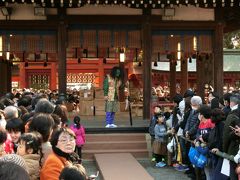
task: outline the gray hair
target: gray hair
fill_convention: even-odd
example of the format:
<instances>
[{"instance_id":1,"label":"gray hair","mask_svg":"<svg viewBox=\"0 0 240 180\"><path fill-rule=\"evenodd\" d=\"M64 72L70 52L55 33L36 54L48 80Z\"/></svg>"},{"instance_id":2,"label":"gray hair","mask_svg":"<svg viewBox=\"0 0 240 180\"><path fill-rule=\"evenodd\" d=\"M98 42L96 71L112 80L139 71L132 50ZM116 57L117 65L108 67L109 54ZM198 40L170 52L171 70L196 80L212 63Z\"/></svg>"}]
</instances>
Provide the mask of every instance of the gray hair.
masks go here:
<instances>
[{"instance_id":1,"label":"gray hair","mask_svg":"<svg viewBox=\"0 0 240 180\"><path fill-rule=\"evenodd\" d=\"M240 95L239 94L235 94L230 97L230 102L233 102L235 104L240 104Z\"/></svg>"},{"instance_id":2,"label":"gray hair","mask_svg":"<svg viewBox=\"0 0 240 180\"><path fill-rule=\"evenodd\" d=\"M191 104L194 106L198 106L202 105L202 98L199 96L193 96L191 99Z\"/></svg>"},{"instance_id":3,"label":"gray hair","mask_svg":"<svg viewBox=\"0 0 240 180\"><path fill-rule=\"evenodd\" d=\"M43 98L39 100L36 105L35 110L36 113L46 113L50 114L53 113L53 112L55 108L55 106L48 100L44 98Z\"/></svg>"},{"instance_id":4,"label":"gray hair","mask_svg":"<svg viewBox=\"0 0 240 180\"><path fill-rule=\"evenodd\" d=\"M4 110L5 119L8 120L15 118L18 118L18 109L14 106L7 106Z\"/></svg>"}]
</instances>

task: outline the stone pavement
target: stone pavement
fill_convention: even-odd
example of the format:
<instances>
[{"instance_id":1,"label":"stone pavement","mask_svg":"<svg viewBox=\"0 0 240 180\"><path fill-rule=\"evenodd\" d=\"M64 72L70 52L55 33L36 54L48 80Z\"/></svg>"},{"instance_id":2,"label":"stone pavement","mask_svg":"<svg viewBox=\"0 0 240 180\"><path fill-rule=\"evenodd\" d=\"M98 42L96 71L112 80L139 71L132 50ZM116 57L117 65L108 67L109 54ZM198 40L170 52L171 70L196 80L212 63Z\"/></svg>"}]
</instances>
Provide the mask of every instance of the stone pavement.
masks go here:
<instances>
[{"instance_id":1,"label":"stone pavement","mask_svg":"<svg viewBox=\"0 0 240 180\"><path fill-rule=\"evenodd\" d=\"M189 180L189 178L183 172L179 172L177 171L173 168L168 166L169 167L160 168L156 168L153 163L149 160L147 159L143 159L145 160L138 160L140 164L144 167L155 180ZM96 164L95 161L83 161L83 166L86 168L88 175L94 174L96 173L98 169ZM99 176L96 180L102 180L102 177ZM114 162L112 163L116 163L118 162ZM114 180L114 178L112 179Z\"/></svg>"}]
</instances>

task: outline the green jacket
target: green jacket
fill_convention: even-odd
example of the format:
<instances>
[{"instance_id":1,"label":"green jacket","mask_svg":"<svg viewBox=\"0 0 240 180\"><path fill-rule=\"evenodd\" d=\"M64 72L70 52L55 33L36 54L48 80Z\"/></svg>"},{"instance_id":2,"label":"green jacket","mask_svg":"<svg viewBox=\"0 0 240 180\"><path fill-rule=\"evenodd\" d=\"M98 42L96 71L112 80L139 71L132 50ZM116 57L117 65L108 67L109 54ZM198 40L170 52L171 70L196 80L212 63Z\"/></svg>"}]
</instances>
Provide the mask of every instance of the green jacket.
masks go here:
<instances>
[{"instance_id":1,"label":"green jacket","mask_svg":"<svg viewBox=\"0 0 240 180\"><path fill-rule=\"evenodd\" d=\"M105 79L104 78L104 83L103 87L104 91L104 96L108 96L109 100L107 101L111 101L118 100L119 93L119 89L121 85L121 81L116 79L111 78L110 75L107 75Z\"/></svg>"}]
</instances>

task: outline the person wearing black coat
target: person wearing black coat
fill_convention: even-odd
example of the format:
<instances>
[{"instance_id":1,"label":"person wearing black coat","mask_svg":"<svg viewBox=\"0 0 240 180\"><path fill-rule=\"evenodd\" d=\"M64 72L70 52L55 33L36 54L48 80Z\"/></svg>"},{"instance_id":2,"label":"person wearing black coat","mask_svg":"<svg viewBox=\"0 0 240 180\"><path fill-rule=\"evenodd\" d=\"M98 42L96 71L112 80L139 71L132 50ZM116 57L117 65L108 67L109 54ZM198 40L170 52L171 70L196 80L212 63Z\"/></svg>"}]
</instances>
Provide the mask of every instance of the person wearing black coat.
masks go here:
<instances>
[{"instance_id":1,"label":"person wearing black coat","mask_svg":"<svg viewBox=\"0 0 240 180\"><path fill-rule=\"evenodd\" d=\"M228 154L231 155L235 156L237 153L239 149L239 147L240 141L238 136L232 131L231 127L235 127L236 125L240 125L240 111L239 107L240 101L240 96L238 95L232 95L230 98L230 103L231 113L230 111L225 122L224 128L223 131L223 151ZM237 179L237 176L235 172L236 165L235 162L230 162L230 176L231 180L233 180Z\"/></svg>"},{"instance_id":2,"label":"person wearing black coat","mask_svg":"<svg viewBox=\"0 0 240 180\"><path fill-rule=\"evenodd\" d=\"M212 121L215 125L215 126L209 133L207 139L208 137L208 147L210 151L218 151L216 150L222 151L223 135L224 122L226 118L225 114L224 113L221 109L217 108L216 108L212 110L211 122ZM212 153L209 153L208 160L208 168L209 166L211 180L220 180L218 179L224 180L228 178L228 177L222 174L221 173L222 161L224 160L220 157L219 157Z\"/></svg>"}]
</instances>

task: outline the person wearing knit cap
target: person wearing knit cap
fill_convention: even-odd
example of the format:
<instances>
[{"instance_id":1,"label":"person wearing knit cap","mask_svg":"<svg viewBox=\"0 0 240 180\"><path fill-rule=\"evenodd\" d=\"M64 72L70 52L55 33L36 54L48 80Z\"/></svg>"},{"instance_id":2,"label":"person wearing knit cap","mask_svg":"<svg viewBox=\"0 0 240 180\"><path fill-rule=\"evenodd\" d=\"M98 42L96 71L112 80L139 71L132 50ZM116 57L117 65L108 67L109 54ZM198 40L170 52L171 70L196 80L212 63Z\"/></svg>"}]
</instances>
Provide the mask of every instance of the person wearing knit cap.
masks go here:
<instances>
[{"instance_id":1,"label":"person wearing knit cap","mask_svg":"<svg viewBox=\"0 0 240 180\"><path fill-rule=\"evenodd\" d=\"M16 154L9 154L5 155L1 157L0 158L0 162L11 162L17 165L22 167L23 168L27 171L27 168L25 160L20 156Z\"/></svg>"},{"instance_id":2,"label":"person wearing knit cap","mask_svg":"<svg viewBox=\"0 0 240 180\"><path fill-rule=\"evenodd\" d=\"M0 179L11 180L30 180L29 177L29 176L26 170L22 167L14 163L10 162L0 161Z\"/></svg>"}]
</instances>

